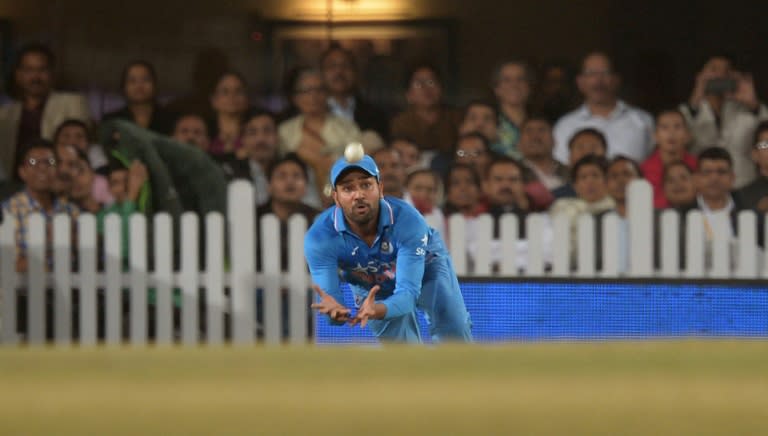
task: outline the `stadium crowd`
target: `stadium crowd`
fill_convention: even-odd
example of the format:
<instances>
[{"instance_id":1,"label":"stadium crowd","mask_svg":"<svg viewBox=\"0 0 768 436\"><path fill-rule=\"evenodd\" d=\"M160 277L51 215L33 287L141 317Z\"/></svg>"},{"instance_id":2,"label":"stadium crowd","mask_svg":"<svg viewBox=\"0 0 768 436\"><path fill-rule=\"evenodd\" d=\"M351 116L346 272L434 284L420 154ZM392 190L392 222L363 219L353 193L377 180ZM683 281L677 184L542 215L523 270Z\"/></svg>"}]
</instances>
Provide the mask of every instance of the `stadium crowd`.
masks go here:
<instances>
[{"instance_id":1,"label":"stadium crowd","mask_svg":"<svg viewBox=\"0 0 768 436\"><path fill-rule=\"evenodd\" d=\"M328 173L349 142L360 142L379 165L386 195L404 198L436 223L443 223L450 214L461 214L469 220L468 240L473 240L471 220L486 212L496 219L510 213L521 217L519 234L525 238L525 216L533 211L568 214L575 234L577 216L584 212L600 216L612 210L626 217L626 188L631 180L643 177L652 184L655 209L702 210L710 238L713 220L725 220L735 234L737 212L747 209L768 213L768 107L758 99L751 74L737 70L729 57L716 55L706 61L693 82L689 100L653 115L619 98L620 79L607 55L596 51L585 56L574 78L564 66L551 65L537 72L524 60L501 61L491 75L489 100L475 100L458 109L445 104L440 70L426 63L412 68L403 89L407 106L393 115L367 100L360 92L355 55L336 44L321 55L318 65L295 68L285 78L286 109L277 114L252 105L246 79L235 71L223 74L210 92L210 113L172 112L158 102L158 78L151 62L137 61L126 64L119 85L126 105L95 122L82 94L57 91L54 82L55 56L45 45L31 44L18 51L6 103L0 107L0 196L4 218L16 221L17 271L26 271L25 238L29 214L42 212L50 223L55 213L96 213L101 233L106 213L119 213L123 218L123 248L126 253L130 242L126 218L134 212L223 210L220 194L229 180L242 179L253 181L258 216L274 213L283 224L295 213L311 219L331 202Z\"/></svg>"}]
</instances>

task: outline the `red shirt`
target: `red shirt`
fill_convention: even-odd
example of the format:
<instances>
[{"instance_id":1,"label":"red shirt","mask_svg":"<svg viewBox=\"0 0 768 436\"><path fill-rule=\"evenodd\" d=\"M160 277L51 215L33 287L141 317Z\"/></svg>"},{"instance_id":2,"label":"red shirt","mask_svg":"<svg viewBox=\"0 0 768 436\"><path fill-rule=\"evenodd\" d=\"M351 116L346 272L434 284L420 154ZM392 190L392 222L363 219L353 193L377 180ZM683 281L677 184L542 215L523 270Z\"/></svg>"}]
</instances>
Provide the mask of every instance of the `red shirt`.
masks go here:
<instances>
[{"instance_id":1,"label":"red shirt","mask_svg":"<svg viewBox=\"0 0 768 436\"><path fill-rule=\"evenodd\" d=\"M668 207L669 205L663 191L663 185L664 165L657 147L648 159L641 164L644 178L653 186L654 198L654 207L658 209ZM697 166L697 160L695 156L685 151L681 160L694 172Z\"/></svg>"}]
</instances>

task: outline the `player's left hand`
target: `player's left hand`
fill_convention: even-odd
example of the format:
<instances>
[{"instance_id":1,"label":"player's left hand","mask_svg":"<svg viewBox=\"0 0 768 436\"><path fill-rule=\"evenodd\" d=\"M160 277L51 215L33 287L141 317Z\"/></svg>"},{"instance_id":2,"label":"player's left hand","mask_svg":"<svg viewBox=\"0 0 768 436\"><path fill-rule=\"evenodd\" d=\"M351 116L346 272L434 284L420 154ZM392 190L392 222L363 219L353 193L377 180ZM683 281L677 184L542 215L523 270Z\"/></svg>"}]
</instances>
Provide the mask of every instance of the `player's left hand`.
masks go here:
<instances>
[{"instance_id":1,"label":"player's left hand","mask_svg":"<svg viewBox=\"0 0 768 436\"><path fill-rule=\"evenodd\" d=\"M361 328L364 328L367 324L368 320L376 315L375 304L375 296L381 287L379 285L375 285L369 292L368 296L364 300L356 314L348 323L353 326L359 323Z\"/></svg>"}]
</instances>

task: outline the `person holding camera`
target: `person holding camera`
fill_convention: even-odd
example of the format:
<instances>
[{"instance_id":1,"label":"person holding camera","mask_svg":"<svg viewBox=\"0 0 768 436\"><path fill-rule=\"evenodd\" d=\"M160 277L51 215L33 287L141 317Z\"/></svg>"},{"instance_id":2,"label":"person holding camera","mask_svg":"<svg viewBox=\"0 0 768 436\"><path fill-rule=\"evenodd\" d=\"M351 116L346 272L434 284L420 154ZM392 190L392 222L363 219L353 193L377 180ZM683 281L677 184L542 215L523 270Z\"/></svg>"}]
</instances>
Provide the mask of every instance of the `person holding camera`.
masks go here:
<instances>
[{"instance_id":1,"label":"person holding camera","mask_svg":"<svg viewBox=\"0 0 768 436\"><path fill-rule=\"evenodd\" d=\"M721 147L729 151L733 159L734 171L736 175L735 187L740 188L750 183L756 176L755 166L751 158L753 132L759 122L768 118L768 108L758 100L751 74L737 71L733 68L733 61L726 56L718 55L709 58L697 75L695 85L690 99L680 107L690 127L693 137L692 153L697 153L711 146Z\"/></svg>"}]
</instances>

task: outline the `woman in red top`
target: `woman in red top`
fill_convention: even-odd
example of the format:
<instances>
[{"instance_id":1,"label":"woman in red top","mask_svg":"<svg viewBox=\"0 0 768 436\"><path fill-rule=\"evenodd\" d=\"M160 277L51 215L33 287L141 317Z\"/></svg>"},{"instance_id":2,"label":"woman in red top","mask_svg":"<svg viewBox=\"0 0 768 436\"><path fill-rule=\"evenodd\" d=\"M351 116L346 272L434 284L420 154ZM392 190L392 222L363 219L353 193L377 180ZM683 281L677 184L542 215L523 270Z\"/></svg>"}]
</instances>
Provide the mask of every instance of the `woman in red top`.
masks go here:
<instances>
[{"instance_id":1,"label":"woman in red top","mask_svg":"<svg viewBox=\"0 0 768 436\"><path fill-rule=\"evenodd\" d=\"M657 146L651 156L642 163L641 167L644 177L653 185L654 195L654 208L668 208L668 202L664 194L663 183L664 167L675 162L683 162L692 170L696 169L697 161L695 156L687 152L687 148L691 140L691 134L683 114L678 110L671 109L660 112L656 118L655 139Z\"/></svg>"}]
</instances>

